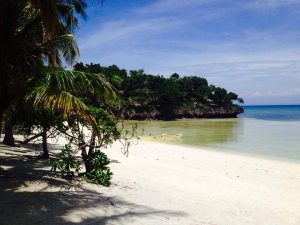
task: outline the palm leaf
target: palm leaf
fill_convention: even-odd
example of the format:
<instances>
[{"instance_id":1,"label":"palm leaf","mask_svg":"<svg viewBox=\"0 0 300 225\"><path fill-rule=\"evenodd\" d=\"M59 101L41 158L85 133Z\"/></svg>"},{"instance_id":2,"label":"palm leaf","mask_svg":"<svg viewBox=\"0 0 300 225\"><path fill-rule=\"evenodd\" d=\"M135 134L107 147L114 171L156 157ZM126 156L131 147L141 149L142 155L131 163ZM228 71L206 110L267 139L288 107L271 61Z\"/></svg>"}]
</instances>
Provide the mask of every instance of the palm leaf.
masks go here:
<instances>
[{"instance_id":1,"label":"palm leaf","mask_svg":"<svg viewBox=\"0 0 300 225\"><path fill-rule=\"evenodd\" d=\"M76 17L75 18L75 13L79 14L84 20L87 16L85 10L87 6L86 0L32 0L28 0L32 7L36 9L40 14L42 18L45 31L45 38L50 39L57 36L59 29L61 24L68 28L69 32L75 30L73 29L78 27L78 21Z\"/></svg>"},{"instance_id":2,"label":"palm leaf","mask_svg":"<svg viewBox=\"0 0 300 225\"><path fill-rule=\"evenodd\" d=\"M43 43L36 49L36 51L41 52L49 63L50 65L57 66L61 66L62 63L61 58L62 58L68 63L72 65L75 60L79 54L79 50L76 42L74 36L70 34L65 34L67 35L61 35L57 37Z\"/></svg>"},{"instance_id":3,"label":"palm leaf","mask_svg":"<svg viewBox=\"0 0 300 225\"><path fill-rule=\"evenodd\" d=\"M46 73L44 78L41 83L34 88L32 90L25 98L27 103L37 110L44 108L50 109L54 111L59 111L68 117L69 116L75 114L81 117L85 121L92 126L96 133L100 136L100 133L96 122L87 106L79 97L85 94L90 94L99 98L110 99L116 97L113 89L107 81L99 74L95 74L73 71L56 71L51 73Z\"/></svg>"}]
</instances>

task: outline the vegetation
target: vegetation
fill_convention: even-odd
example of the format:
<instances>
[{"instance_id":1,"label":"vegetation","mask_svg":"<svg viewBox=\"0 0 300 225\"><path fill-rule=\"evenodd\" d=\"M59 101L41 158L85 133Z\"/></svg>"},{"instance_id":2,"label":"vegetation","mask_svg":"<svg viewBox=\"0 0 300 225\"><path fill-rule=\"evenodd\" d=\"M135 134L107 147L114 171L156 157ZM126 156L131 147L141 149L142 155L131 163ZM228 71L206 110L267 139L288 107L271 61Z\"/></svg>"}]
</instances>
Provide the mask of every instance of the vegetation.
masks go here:
<instances>
[{"instance_id":1,"label":"vegetation","mask_svg":"<svg viewBox=\"0 0 300 225\"><path fill-rule=\"evenodd\" d=\"M69 10L60 9L61 12L60 21L56 26L56 32L49 35L44 22L45 16L42 11L36 8L26 0L14 1L16 0L3 0L0 4L1 21L0 28L0 50L1 54L0 63L0 117L1 121L6 111L11 111L10 118L17 107L23 104L25 96L36 83L43 79L44 69L46 65L53 69L61 66L62 61L72 64L78 55L78 48L72 32L74 28L72 25L76 20L72 3L77 1L51 1L55 5L63 7L69 7ZM10 145L14 145L12 133L13 123L12 119L7 118L5 121L5 134L4 143ZM51 2L49 1L37 1L41 5ZM66 12L68 15L63 16Z\"/></svg>"},{"instance_id":2,"label":"vegetation","mask_svg":"<svg viewBox=\"0 0 300 225\"><path fill-rule=\"evenodd\" d=\"M59 170L62 178L71 179L73 179L75 175L75 173L79 173L80 167L80 162L76 157L73 151L72 150L71 144L66 144L61 150L61 151L58 155L58 159L54 160L52 160L52 166L51 171L54 171Z\"/></svg>"},{"instance_id":3,"label":"vegetation","mask_svg":"<svg viewBox=\"0 0 300 225\"><path fill-rule=\"evenodd\" d=\"M28 137L25 143L35 140L40 137L42 138L43 158L49 158L47 143L49 137L65 136L71 144L65 146L53 160L53 170L60 170L62 177L70 179L77 175L82 163L84 166L83 175L89 180L98 184L109 185L112 174L108 167L109 161L101 149L116 140L122 138L122 131L118 129L117 124L118 118L115 113L118 106L113 89L104 76L98 73L86 73L75 71L67 71L62 68L62 61L72 65L79 54L77 45L73 33L78 27L78 16L85 17L86 2L82 0L22 0L18 1L12 0L2 0L0 4L1 21L0 22L0 125L4 121L4 135L3 143L11 146L15 145L13 134L17 131Z\"/></svg>"},{"instance_id":4,"label":"vegetation","mask_svg":"<svg viewBox=\"0 0 300 225\"><path fill-rule=\"evenodd\" d=\"M143 70L131 70L128 75L125 69L120 69L115 65L107 67L103 67L98 64L87 64L79 63L74 66L74 70L88 72L101 73L105 75L106 79L110 81L117 90L120 96L120 101L127 107L124 113L124 117L128 119L162 119L167 120L186 117L190 118L221 117L233 117L242 112L242 108L236 104L244 102L237 94L227 91L226 89L209 85L206 79L196 76L186 76L182 77L175 73L168 78L158 75L151 75L145 74Z\"/></svg>"},{"instance_id":5,"label":"vegetation","mask_svg":"<svg viewBox=\"0 0 300 225\"><path fill-rule=\"evenodd\" d=\"M93 169L85 174L85 177L90 181L94 183L103 185L104 186L108 186L110 185L110 181L112 177L113 173L110 170L108 166L108 165L110 162L107 157L103 152L97 151L98 152L94 152L92 156L91 154L91 162Z\"/></svg>"}]
</instances>

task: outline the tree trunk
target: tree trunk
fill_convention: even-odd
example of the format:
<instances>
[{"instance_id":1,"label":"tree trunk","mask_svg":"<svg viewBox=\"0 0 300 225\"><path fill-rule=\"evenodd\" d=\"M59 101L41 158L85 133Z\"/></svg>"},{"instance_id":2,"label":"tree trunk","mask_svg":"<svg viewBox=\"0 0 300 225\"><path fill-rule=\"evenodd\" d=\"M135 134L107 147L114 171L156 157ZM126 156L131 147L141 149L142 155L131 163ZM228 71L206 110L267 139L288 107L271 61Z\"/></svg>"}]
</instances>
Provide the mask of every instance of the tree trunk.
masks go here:
<instances>
[{"instance_id":1,"label":"tree trunk","mask_svg":"<svg viewBox=\"0 0 300 225\"><path fill-rule=\"evenodd\" d=\"M43 158L48 159L49 157L49 153L47 145L47 130L44 126L42 133L42 140L43 154Z\"/></svg>"},{"instance_id":2,"label":"tree trunk","mask_svg":"<svg viewBox=\"0 0 300 225\"><path fill-rule=\"evenodd\" d=\"M83 159L86 171L86 173L88 173L92 171L93 170L91 162L89 158L84 158L86 159Z\"/></svg>"},{"instance_id":3,"label":"tree trunk","mask_svg":"<svg viewBox=\"0 0 300 225\"><path fill-rule=\"evenodd\" d=\"M82 149L82 157L86 171L86 173L90 172L91 171L91 167L88 155L86 153L85 147L80 148Z\"/></svg>"},{"instance_id":4,"label":"tree trunk","mask_svg":"<svg viewBox=\"0 0 300 225\"><path fill-rule=\"evenodd\" d=\"M3 105L1 105L1 97L0 100L0 139L2 136L3 129L2 128L4 127L2 127L4 120L3 122L3 117L6 110L6 107Z\"/></svg>"},{"instance_id":5,"label":"tree trunk","mask_svg":"<svg viewBox=\"0 0 300 225\"><path fill-rule=\"evenodd\" d=\"M3 117L3 113L4 112L0 111L0 140L2 136L2 127Z\"/></svg>"},{"instance_id":6,"label":"tree trunk","mask_svg":"<svg viewBox=\"0 0 300 225\"><path fill-rule=\"evenodd\" d=\"M87 153L86 149L86 145L83 145L79 148L81 149L82 160L83 160L86 171L86 173L89 173L92 169L92 167L89 155Z\"/></svg>"},{"instance_id":7,"label":"tree trunk","mask_svg":"<svg viewBox=\"0 0 300 225\"><path fill-rule=\"evenodd\" d=\"M11 119L9 119L5 122L5 126L4 128L5 134L3 142L3 144L10 146L15 146L15 144L13 134L13 125Z\"/></svg>"},{"instance_id":8,"label":"tree trunk","mask_svg":"<svg viewBox=\"0 0 300 225\"><path fill-rule=\"evenodd\" d=\"M94 154L95 145L96 145L95 141L95 137L94 132L91 137L90 143L87 155L87 160L84 160L85 167L86 169L86 173L88 173L92 171L94 169L92 163L91 163L92 161L92 157L91 159L93 152Z\"/></svg>"}]
</instances>

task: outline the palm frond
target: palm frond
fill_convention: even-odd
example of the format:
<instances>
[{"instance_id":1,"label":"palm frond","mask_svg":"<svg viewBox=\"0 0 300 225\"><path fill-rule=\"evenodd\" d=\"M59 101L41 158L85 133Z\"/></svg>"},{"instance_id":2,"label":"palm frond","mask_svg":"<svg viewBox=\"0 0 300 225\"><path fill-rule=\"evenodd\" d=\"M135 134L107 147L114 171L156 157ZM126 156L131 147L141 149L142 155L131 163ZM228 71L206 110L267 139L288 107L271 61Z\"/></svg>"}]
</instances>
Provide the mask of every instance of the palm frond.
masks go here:
<instances>
[{"instance_id":1,"label":"palm frond","mask_svg":"<svg viewBox=\"0 0 300 225\"><path fill-rule=\"evenodd\" d=\"M38 109L44 108L48 108L54 111L58 111L62 112L67 116L73 113L82 113L88 110L88 108L81 99L77 97L69 92L65 91L58 91L52 90L48 87L45 85L41 86L39 86L33 89L26 97L26 101L31 104L33 108Z\"/></svg>"},{"instance_id":2,"label":"palm frond","mask_svg":"<svg viewBox=\"0 0 300 225\"><path fill-rule=\"evenodd\" d=\"M74 28L78 28L78 21L75 15L75 13L85 19L87 16L85 11L87 4L85 0L59 0L61 1L53 0L28 0L33 8L39 11L42 18L45 31L45 37L47 40L57 36L61 22L66 27L67 27L70 32L74 31Z\"/></svg>"},{"instance_id":3,"label":"palm frond","mask_svg":"<svg viewBox=\"0 0 300 225\"><path fill-rule=\"evenodd\" d=\"M31 90L25 98L26 102L34 108L38 110L44 108L48 108L54 111L62 112L64 115L69 116L73 114L79 115L97 131L98 131L97 125L87 106L80 97L86 94L90 94L99 98L103 98L110 99L116 97L113 89L107 81L99 74L95 74L73 71L54 71L56 72L46 73L40 84Z\"/></svg>"},{"instance_id":4,"label":"palm frond","mask_svg":"<svg viewBox=\"0 0 300 225\"><path fill-rule=\"evenodd\" d=\"M39 51L44 54L50 65L57 66L61 66L62 62L61 63L61 58L63 58L68 64L72 65L73 63L79 55L79 49L77 45L76 41L73 35L69 34L65 34L67 35L61 35L48 41L41 44L39 48Z\"/></svg>"},{"instance_id":5,"label":"palm frond","mask_svg":"<svg viewBox=\"0 0 300 225\"><path fill-rule=\"evenodd\" d=\"M32 90L25 98L26 102L35 109L38 110L45 108L61 112L68 117L68 116L76 114L93 127L93 129L98 136L100 136L100 131L94 118L88 107L80 97L85 94L90 94L105 98L114 98L115 96L113 89L107 81L99 74L95 74L73 71L57 71L50 73L46 73L40 84L34 88Z\"/></svg>"},{"instance_id":6,"label":"palm frond","mask_svg":"<svg viewBox=\"0 0 300 225\"><path fill-rule=\"evenodd\" d=\"M104 76L100 74L96 74L88 73L77 71L72 71L60 70L62 71L57 71L45 74L45 83L53 90L62 91L62 90L74 93L77 95L83 95L87 94L94 95L99 98L115 98L115 93L112 86L105 80Z\"/></svg>"},{"instance_id":7,"label":"palm frond","mask_svg":"<svg viewBox=\"0 0 300 225\"><path fill-rule=\"evenodd\" d=\"M84 121L92 126L96 133L100 135L98 126L94 118L86 105L81 99L74 95L66 91L62 91L58 92L50 90L47 86L40 86L33 89L26 97L26 102L32 106L36 110L41 110L46 108L51 110L55 112L59 112L63 113L67 117L76 114Z\"/></svg>"}]
</instances>

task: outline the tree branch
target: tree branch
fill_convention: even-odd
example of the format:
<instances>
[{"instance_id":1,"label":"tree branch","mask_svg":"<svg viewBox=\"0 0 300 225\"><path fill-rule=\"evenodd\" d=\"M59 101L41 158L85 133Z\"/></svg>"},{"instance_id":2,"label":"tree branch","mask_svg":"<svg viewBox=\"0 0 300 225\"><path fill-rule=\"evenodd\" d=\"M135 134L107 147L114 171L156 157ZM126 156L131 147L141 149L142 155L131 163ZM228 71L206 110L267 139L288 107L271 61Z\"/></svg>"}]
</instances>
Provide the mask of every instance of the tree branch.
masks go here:
<instances>
[{"instance_id":1,"label":"tree branch","mask_svg":"<svg viewBox=\"0 0 300 225\"><path fill-rule=\"evenodd\" d=\"M35 135L30 138L27 139L20 143L23 144L27 144L31 141L41 136L42 136L42 132L40 133L39 133Z\"/></svg>"}]
</instances>

